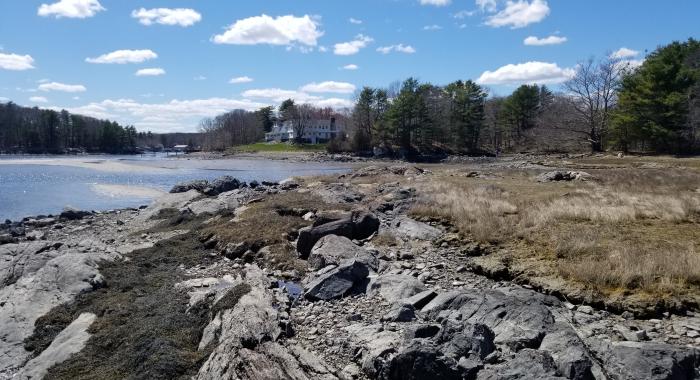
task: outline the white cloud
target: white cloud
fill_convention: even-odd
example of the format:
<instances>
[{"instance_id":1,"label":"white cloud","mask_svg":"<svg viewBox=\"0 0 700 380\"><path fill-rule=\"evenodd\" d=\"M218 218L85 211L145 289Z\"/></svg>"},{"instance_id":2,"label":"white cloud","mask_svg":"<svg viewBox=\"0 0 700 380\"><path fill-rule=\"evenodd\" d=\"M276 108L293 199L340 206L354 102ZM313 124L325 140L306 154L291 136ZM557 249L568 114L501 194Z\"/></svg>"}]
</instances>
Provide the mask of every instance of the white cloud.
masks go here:
<instances>
[{"instance_id":1,"label":"white cloud","mask_svg":"<svg viewBox=\"0 0 700 380\"><path fill-rule=\"evenodd\" d=\"M358 25L363 23L363 21L359 19L356 19L351 17L348 21L353 24L354 24Z\"/></svg>"},{"instance_id":2,"label":"white cloud","mask_svg":"<svg viewBox=\"0 0 700 380\"><path fill-rule=\"evenodd\" d=\"M354 84L343 82L326 81L319 83L310 83L302 87L301 91L305 92L316 93L339 93L344 94L353 93L356 88Z\"/></svg>"},{"instance_id":3,"label":"white cloud","mask_svg":"<svg viewBox=\"0 0 700 380\"><path fill-rule=\"evenodd\" d=\"M138 70L135 74L137 76L158 76L165 75L166 73L165 69L159 68L146 68Z\"/></svg>"},{"instance_id":4,"label":"white cloud","mask_svg":"<svg viewBox=\"0 0 700 380\"><path fill-rule=\"evenodd\" d=\"M67 17L65 18L86 18L94 16L98 12L105 10L99 2L98 0L61 0L51 4L42 4L38 9L38 15L45 17L54 16L57 18Z\"/></svg>"},{"instance_id":5,"label":"white cloud","mask_svg":"<svg viewBox=\"0 0 700 380\"><path fill-rule=\"evenodd\" d=\"M33 96L29 98L29 101L36 103L47 103L48 101L49 100L45 97L39 96Z\"/></svg>"},{"instance_id":6,"label":"white cloud","mask_svg":"<svg viewBox=\"0 0 700 380\"><path fill-rule=\"evenodd\" d=\"M624 47L622 47L616 51L611 54L611 58L623 59L627 58L631 58L635 57L639 55L639 51L634 50Z\"/></svg>"},{"instance_id":7,"label":"white cloud","mask_svg":"<svg viewBox=\"0 0 700 380\"><path fill-rule=\"evenodd\" d=\"M429 5L441 7L442 6L446 6L450 4L452 0L420 0L420 4L423 5Z\"/></svg>"},{"instance_id":8,"label":"white cloud","mask_svg":"<svg viewBox=\"0 0 700 380\"><path fill-rule=\"evenodd\" d=\"M10 70L17 71L21 71L35 68L33 67L34 59L29 55L8 54L0 53L0 69Z\"/></svg>"},{"instance_id":9,"label":"white cloud","mask_svg":"<svg viewBox=\"0 0 700 380\"><path fill-rule=\"evenodd\" d=\"M229 83L232 84L236 84L249 83L254 81L254 79L247 76L243 76L239 77L236 77L229 80Z\"/></svg>"},{"instance_id":10,"label":"white cloud","mask_svg":"<svg viewBox=\"0 0 700 380\"><path fill-rule=\"evenodd\" d=\"M463 10L453 14L453 18L458 19L464 19L472 16L476 13L475 11L471 11Z\"/></svg>"},{"instance_id":11,"label":"white cloud","mask_svg":"<svg viewBox=\"0 0 700 380\"><path fill-rule=\"evenodd\" d=\"M519 84L527 84L536 83L541 84L560 83L569 79L575 74L575 70L570 68L561 68L555 63L551 63L532 61L530 62L515 64L509 64L501 67L494 71L486 71L477 79L477 83L488 85Z\"/></svg>"},{"instance_id":12,"label":"white cloud","mask_svg":"<svg viewBox=\"0 0 700 380\"><path fill-rule=\"evenodd\" d=\"M356 38L352 41L334 44L334 54L339 55L345 56L357 54L361 49L366 47L370 43L375 40L371 37L360 34L355 37Z\"/></svg>"},{"instance_id":13,"label":"white cloud","mask_svg":"<svg viewBox=\"0 0 700 380\"><path fill-rule=\"evenodd\" d=\"M174 9L168 8L158 8L150 9L140 8L140 9L132 11L131 17L138 19L141 24L149 26L155 23L166 25L176 25L186 27L193 25L201 20L201 14L193 9L185 8L178 8Z\"/></svg>"},{"instance_id":14,"label":"white cloud","mask_svg":"<svg viewBox=\"0 0 700 380\"><path fill-rule=\"evenodd\" d=\"M435 25L427 25L423 27L423 30L427 31L431 31L440 30L443 28L439 25L433 24Z\"/></svg>"},{"instance_id":15,"label":"white cloud","mask_svg":"<svg viewBox=\"0 0 700 380\"><path fill-rule=\"evenodd\" d=\"M550 14L550 8L545 0L531 0L533 1L523 0L512 1L508 0L504 9L493 15L488 17L486 21L486 25L497 27L509 26L513 29L525 27L530 24L540 22Z\"/></svg>"},{"instance_id":16,"label":"white cloud","mask_svg":"<svg viewBox=\"0 0 700 380\"><path fill-rule=\"evenodd\" d=\"M202 81L207 79L207 77L202 75L197 75L199 76L195 76L193 79L197 81Z\"/></svg>"},{"instance_id":17,"label":"white cloud","mask_svg":"<svg viewBox=\"0 0 700 380\"><path fill-rule=\"evenodd\" d=\"M87 90L85 86L81 85L72 85L55 82L48 83L43 83L38 86L38 90L46 92L53 91L67 92L69 93L84 92Z\"/></svg>"},{"instance_id":18,"label":"white cloud","mask_svg":"<svg viewBox=\"0 0 700 380\"><path fill-rule=\"evenodd\" d=\"M539 38L535 36L529 36L524 40L524 44L528 46L537 46L554 45L561 44L567 41L567 37L556 36L552 35L544 38Z\"/></svg>"},{"instance_id":19,"label":"white cloud","mask_svg":"<svg viewBox=\"0 0 700 380\"><path fill-rule=\"evenodd\" d=\"M245 98L262 99L276 103L280 103L287 99L292 99L299 103L306 103L311 104L317 107L322 107L341 108L350 107L354 104L351 100L339 98L325 98L309 94L303 91L287 90L276 88L268 88L266 89L255 89L244 91L242 94Z\"/></svg>"},{"instance_id":20,"label":"white cloud","mask_svg":"<svg viewBox=\"0 0 700 380\"><path fill-rule=\"evenodd\" d=\"M377 48L377 51L383 54L388 54L392 52L397 52L409 54L412 54L416 52L415 48L409 45L398 44L396 45L386 46Z\"/></svg>"},{"instance_id":21,"label":"white cloud","mask_svg":"<svg viewBox=\"0 0 700 380\"><path fill-rule=\"evenodd\" d=\"M5 103L5 102L9 102L10 100L9 98L0 96L0 102Z\"/></svg>"},{"instance_id":22,"label":"white cloud","mask_svg":"<svg viewBox=\"0 0 700 380\"><path fill-rule=\"evenodd\" d=\"M232 25L223 33L213 37L212 41L217 44L253 45L258 44L283 45L290 45L297 43L309 46L317 46L317 40L324 34L319 28L318 22L310 16L306 15L300 17L296 17L292 15L281 16L273 18L264 14L262 15L239 20Z\"/></svg>"},{"instance_id":23,"label":"white cloud","mask_svg":"<svg viewBox=\"0 0 700 380\"><path fill-rule=\"evenodd\" d=\"M324 108L332 108L337 109L346 108L350 108L354 106L354 104L351 100L339 98L329 98L327 99L323 99L312 101L311 104L317 107Z\"/></svg>"},{"instance_id":24,"label":"white cloud","mask_svg":"<svg viewBox=\"0 0 700 380\"><path fill-rule=\"evenodd\" d=\"M277 102L281 102L289 98L294 99L299 102L307 102L311 100L317 100L320 98L295 90L286 90L278 88L267 88L263 89L255 89L247 90L242 93L242 96L246 98L259 99L268 99Z\"/></svg>"},{"instance_id":25,"label":"white cloud","mask_svg":"<svg viewBox=\"0 0 700 380\"><path fill-rule=\"evenodd\" d=\"M483 11L491 12L495 12L497 8L497 0L476 0L476 5Z\"/></svg>"},{"instance_id":26,"label":"white cloud","mask_svg":"<svg viewBox=\"0 0 700 380\"><path fill-rule=\"evenodd\" d=\"M69 112L99 118L117 120L123 124L134 124L138 130L151 130L155 132L172 132L195 131L200 120L205 117L213 117L219 114L235 109L256 110L269 104L244 100L225 98L208 98L206 99L180 100L175 99L165 103L142 103L129 99L106 100L91 103L77 107L65 107Z\"/></svg>"},{"instance_id":27,"label":"white cloud","mask_svg":"<svg viewBox=\"0 0 700 380\"><path fill-rule=\"evenodd\" d=\"M119 50L108 53L95 58L86 58L86 62L100 64L116 64L139 63L159 57L156 53L151 50L145 49L147 50Z\"/></svg>"},{"instance_id":28,"label":"white cloud","mask_svg":"<svg viewBox=\"0 0 700 380\"><path fill-rule=\"evenodd\" d=\"M360 69L359 68L359 66L355 64L349 64L342 67L343 70L348 70L352 71Z\"/></svg>"}]
</instances>

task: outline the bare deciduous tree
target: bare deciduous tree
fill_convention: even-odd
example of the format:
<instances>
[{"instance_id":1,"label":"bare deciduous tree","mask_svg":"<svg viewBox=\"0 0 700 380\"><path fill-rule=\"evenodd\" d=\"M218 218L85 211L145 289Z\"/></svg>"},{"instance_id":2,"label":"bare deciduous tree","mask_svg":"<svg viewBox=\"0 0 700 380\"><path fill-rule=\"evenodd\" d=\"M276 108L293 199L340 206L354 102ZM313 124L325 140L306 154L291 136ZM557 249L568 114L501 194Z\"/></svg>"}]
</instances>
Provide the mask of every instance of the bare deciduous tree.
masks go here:
<instances>
[{"instance_id":1,"label":"bare deciduous tree","mask_svg":"<svg viewBox=\"0 0 700 380\"><path fill-rule=\"evenodd\" d=\"M564 87L575 111L582 120L582 125L571 129L574 132L584 135L589 142L592 151L602 151L604 144L604 140L608 131L611 113L617 101L617 95L621 80L627 65L617 58L609 56L598 61L591 59L582 63L577 67L575 75L568 81L564 83Z\"/></svg>"}]
</instances>

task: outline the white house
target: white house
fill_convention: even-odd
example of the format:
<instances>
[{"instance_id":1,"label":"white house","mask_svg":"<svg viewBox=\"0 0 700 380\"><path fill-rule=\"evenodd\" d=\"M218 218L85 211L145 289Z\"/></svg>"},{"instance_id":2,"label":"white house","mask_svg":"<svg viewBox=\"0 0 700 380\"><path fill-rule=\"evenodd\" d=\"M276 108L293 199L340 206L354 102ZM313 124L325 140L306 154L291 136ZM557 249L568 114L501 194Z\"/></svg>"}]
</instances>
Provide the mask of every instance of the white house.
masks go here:
<instances>
[{"instance_id":1,"label":"white house","mask_svg":"<svg viewBox=\"0 0 700 380\"><path fill-rule=\"evenodd\" d=\"M346 127L344 123L340 122L335 118L326 119L309 120L303 130L303 134L301 138L303 142L315 144L328 142L330 140L345 133ZM266 133L265 138L267 142L276 141L283 142L296 140L297 136L292 121L286 121L284 122L275 124L270 132Z\"/></svg>"}]
</instances>

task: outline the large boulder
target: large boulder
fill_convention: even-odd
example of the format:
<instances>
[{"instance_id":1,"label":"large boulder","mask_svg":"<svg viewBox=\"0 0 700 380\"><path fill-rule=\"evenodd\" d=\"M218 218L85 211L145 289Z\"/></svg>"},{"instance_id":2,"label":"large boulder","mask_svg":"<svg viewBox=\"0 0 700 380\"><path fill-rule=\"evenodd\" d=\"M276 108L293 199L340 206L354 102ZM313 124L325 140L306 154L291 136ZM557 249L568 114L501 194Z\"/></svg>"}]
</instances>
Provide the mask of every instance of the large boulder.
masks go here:
<instances>
[{"instance_id":1,"label":"large boulder","mask_svg":"<svg viewBox=\"0 0 700 380\"><path fill-rule=\"evenodd\" d=\"M379 294L390 303L395 303L423 292L427 290L427 287L419 280L413 276L400 274L384 274L377 277L371 281L366 292L371 295Z\"/></svg>"},{"instance_id":2,"label":"large boulder","mask_svg":"<svg viewBox=\"0 0 700 380\"><path fill-rule=\"evenodd\" d=\"M457 361L451 358L444 356L436 345L429 341L417 339L412 341L404 347L383 366L379 369L377 379L386 380L417 380L430 379L453 380L462 380L464 378L460 372Z\"/></svg>"},{"instance_id":3,"label":"large boulder","mask_svg":"<svg viewBox=\"0 0 700 380\"><path fill-rule=\"evenodd\" d=\"M535 348L539 346L542 340L555 321L553 316L541 299L535 292L529 292L521 295L507 294L498 290L484 289L486 290L456 291L440 294L420 310L426 317L434 319L463 319L471 323L483 323L495 332L495 343L505 345L514 351L523 348ZM525 296L530 293L530 297Z\"/></svg>"},{"instance_id":4,"label":"large boulder","mask_svg":"<svg viewBox=\"0 0 700 380\"><path fill-rule=\"evenodd\" d=\"M342 297L354 291L359 293L366 284L366 280L369 273L369 267L364 263L356 259L352 259L341 263L338 267L325 271L317 277L309 282L304 288L305 292L305 297L311 300L329 300Z\"/></svg>"},{"instance_id":5,"label":"large boulder","mask_svg":"<svg viewBox=\"0 0 700 380\"><path fill-rule=\"evenodd\" d=\"M183 193L187 192L191 190L195 190L198 192L202 193L211 186L207 180L192 180L188 181L181 182L175 185L170 191L170 193Z\"/></svg>"},{"instance_id":6,"label":"large boulder","mask_svg":"<svg viewBox=\"0 0 700 380\"><path fill-rule=\"evenodd\" d=\"M531 349L523 349L512 358L499 365L485 369L479 372L477 379L482 380L544 380L565 379L559 375L553 359L547 352Z\"/></svg>"},{"instance_id":7,"label":"large boulder","mask_svg":"<svg viewBox=\"0 0 700 380\"><path fill-rule=\"evenodd\" d=\"M208 195L213 196L240 188L242 184L239 180L231 176L222 176L210 182L207 187L203 192Z\"/></svg>"},{"instance_id":8,"label":"large boulder","mask_svg":"<svg viewBox=\"0 0 700 380\"><path fill-rule=\"evenodd\" d=\"M607 373L614 379L625 380L639 379L660 380L684 380L697 379L700 375L700 352L696 349L684 347L678 347L661 343L637 342L616 342L614 343L605 343L596 348L598 358L602 361Z\"/></svg>"},{"instance_id":9,"label":"large boulder","mask_svg":"<svg viewBox=\"0 0 700 380\"><path fill-rule=\"evenodd\" d=\"M351 239L365 239L377 232L380 223L378 218L373 214L363 211L355 211L350 214L338 220L319 225L311 226L300 229L297 244L297 250L302 258L307 258L315 244L323 237L329 235L336 235L345 237Z\"/></svg>"},{"instance_id":10,"label":"large boulder","mask_svg":"<svg viewBox=\"0 0 700 380\"><path fill-rule=\"evenodd\" d=\"M581 181L585 181L590 179L593 177L588 173L580 171L549 171L551 172L546 172L539 175L535 178L539 182L549 182L568 181L572 181L576 180Z\"/></svg>"},{"instance_id":11,"label":"large boulder","mask_svg":"<svg viewBox=\"0 0 700 380\"><path fill-rule=\"evenodd\" d=\"M567 326L562 324L558 324L554 326L554 331L547 333L538 349L546 351L551 355L560 374L570 379L579 380L592 380L594 377L592 371L593 363L587 349L581 340L575 332Z\"/></svg>"},{"instance_id":12,"label":"large boulder","mask_svg":"<svg viewBox=\"0 0 700 380\"><path fill-rule=\"evenodd\" d=\"M93 212L80 210L72 208L65 208L61 213L60 215L60 219L69 220L79 220L84 218L90 215L92 215L92 213Z\"/></svg>"},{"instance_id":13,"label":"large boulder","mask_svg":"<svg viewBox=\"0 0 700 380\"><path fill-rule=\"evenodd\" d=\"M441 235L442 232L438 229L427 224L407 217L401 217L395 222L394 227L397 234L411 239L426 240L431 240L436 238Z\"/></svg>"},{"instance_id":14,"label":"large boulder","mask_svg":"<svg viewBox=\"0 0 700 380\"><path fill-rule=\"evenodd\" d=\"M376 271L379 265L378 258L371 252L355 244L349 239L343 236L331 235L326 235L319 240L314 246L308 258L308 262L311 268L315 270L319 270L329 265L337 265L346 260L355 258L360 261L366 264L372 269Z\"/></svg>"}]
</instances>

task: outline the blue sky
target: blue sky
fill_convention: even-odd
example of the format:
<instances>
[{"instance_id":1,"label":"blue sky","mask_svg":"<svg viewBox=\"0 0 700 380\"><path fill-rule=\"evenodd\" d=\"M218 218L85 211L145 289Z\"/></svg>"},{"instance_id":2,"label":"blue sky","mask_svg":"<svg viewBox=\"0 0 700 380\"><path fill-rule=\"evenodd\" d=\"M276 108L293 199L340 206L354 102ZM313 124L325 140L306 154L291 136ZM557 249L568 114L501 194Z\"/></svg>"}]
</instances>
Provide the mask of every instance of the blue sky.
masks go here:
<instances>
[{"instance_id":1,"label":"blue sky","mask_svg":"<svg viewBox=\"0 0 700 380\"><path fill-rule=\"evenodd\" d=\"M262 0L251 1L187 0L169 1L147 0L0 0L0 101L10 100L23 105L56 108L131 124L144 131L196 131L198 120L234 108L255 109L288 97L322 106L344 107L350 104L355 91L363 86L384 86L410 76L441 85L459 79L473 79L488 87L492 95L506 95L521 83L547 83L555 88L570 75L578 62L592 56L616 54L637 64L660 44L700 36L700 1L600 0Z\"/></svg>"}]
</instances>

